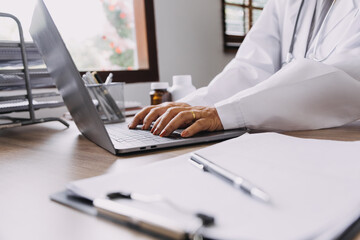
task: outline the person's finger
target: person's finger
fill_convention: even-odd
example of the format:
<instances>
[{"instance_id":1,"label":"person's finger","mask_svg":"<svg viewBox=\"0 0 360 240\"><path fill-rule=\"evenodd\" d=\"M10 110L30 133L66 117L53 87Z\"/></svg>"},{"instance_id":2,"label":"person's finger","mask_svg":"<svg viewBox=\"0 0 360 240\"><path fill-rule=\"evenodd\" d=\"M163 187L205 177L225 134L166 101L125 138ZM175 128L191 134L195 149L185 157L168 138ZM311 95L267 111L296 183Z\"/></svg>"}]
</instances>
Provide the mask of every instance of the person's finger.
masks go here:
<instances>
[{"instance_id":1,"label":"person's finger","mask_svg":"<svg viewBox=\"0 0 360 240\"><path fill-rule=\"evenodd\" d=\"M146 107L137 114L135 116L132 121L128 126L128 127L133 129L137 127L136 126L143 123L144 121L144 119L153 108L159 108L159 107L163 108L164 112L169 108L172 106L187 107L191 106L185 103L181 103L167 102L159 105L155 105ZM151 123L150 124L151 126Z\"/></svg>"},{"instance_id":2,"label":"person's finger","mask_svg":"<svg viewBox=\"0 0 360 240\"><path fill-rule=\"evenodd\" d=\"M154 132L156 129L158 125L161 120L161 117L159 117L155 122L153 125L151 129L151 133L155 133Z\"/></svg>"},{"instance_id":3,"label":"person's finger","mask_svg":"<svg viewBox=\"0 0 360 240\"><path fill-rule=\"evenodd\" d=\"M156 131L157 134L159 134L161 132L160 129L162 130L166 125L166 123L163 127L159 128L158 127L160 123L165 116L170 116L166 114L163 114L162 116L157 119L153 125L152 130L151 128L151 133L155 133L155 131ZM179 108L179 106L176 112L175 110L176 115L179 111L183 111L181 110L186 109L190 107L186 106L182 108ZM187 123L185 123L179 127L182 127L180 128L186 127L190 124ZM166 119L168 120L164 120L166 121L170 121L172 119ZM156 130L160 130L158 131L157 132Z\"/></svg>"},{"instance_id":4,"label":"person's finger","mask_svg":"<svg viewBox=\"0 0 360 240\"><path fill-rule=\"evenodd\" d=\"M166 111L166 107L158 107L150 110L146 116L143 121L143 125L142 129L145 130L149 129L153 121L154 121L160 117L158 116L160 116Z\"/></svg>"},{"instance_id":5,"label":"person's finger","mask_svg":"<svg viewBox=\"0 0 360 240\"><path fill-rule=\"evenodd\" d=\"M147 107L146 107L136 114L132 121L132 122L127 126L131 129L137 128L135 127L143 122L143 120L149 112L153 107L154 106L149 106Z\"/></svg>"},{"instance_id":6,"label":"person's finger","mask_svg":"<svg viewBox=\"0 0 360 240\"><path fill-rule=\"evenodd\" d=\"M159 135L162 137L168 136L174 131L185 124L188 124L192 122L193 120L193 116L192 111L184 111L180 112L173 118L168 123L163 129L160 133Z\"/></svg>"},{"instance_id":7,"label":"person's finger","mask_svg":"<svg viewBox=\"0 0 360 240\"><path fill-rule=\"evenodd\" d=\"M153 133L155 135L159 135L162 131L175 116L180 113L180 112L184 110L184 108L174 107L170 108L162 115L162 116Z\"/></svg>"},{"instance_id":8,"label":"person's finger","mask_svg":"<svg viewBox=\"0 0 360 240\"><path fill-rule=\"evenodd\" d=\"M181 134L182 137L190 137L202 131L208 130L211 123L211 120L203 118L198 120L190 126L184 130Z\"/></svg>"}]
</instances>

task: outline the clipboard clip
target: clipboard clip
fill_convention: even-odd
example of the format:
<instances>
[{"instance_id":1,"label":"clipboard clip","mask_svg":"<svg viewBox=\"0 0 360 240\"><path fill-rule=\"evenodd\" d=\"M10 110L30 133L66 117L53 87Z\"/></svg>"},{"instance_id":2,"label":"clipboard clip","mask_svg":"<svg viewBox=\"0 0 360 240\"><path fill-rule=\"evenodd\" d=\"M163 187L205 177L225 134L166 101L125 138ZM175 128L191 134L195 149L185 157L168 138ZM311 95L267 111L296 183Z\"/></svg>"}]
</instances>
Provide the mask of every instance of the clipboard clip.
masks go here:
<instances>
[{"instance_id":1,"label":"clipboard clip","mask_svg":"<svg viewBox=\"0 0 360 240\"><path fill-rule=\"evenodd\" d=\"M160 235L167 238L180 240L187 239L202 239L201 230L204 227L208 227L214 224L215 220L214 217L201 213L192 213L178 206L168 199L160 195L146 195L135 193L114 192L107 195L107 198L99 198L94 200L93 204L97 210L99 215L103 215L112 219L132 225L142 230ZM144 203L159 202L164 202L172 208L182 213L194 215L194 223L197 225L194 232L188 232L176 219L163 216L158 214L114 201L117 199L125 199L139 201Z\"/></svg>"}]
</instances>

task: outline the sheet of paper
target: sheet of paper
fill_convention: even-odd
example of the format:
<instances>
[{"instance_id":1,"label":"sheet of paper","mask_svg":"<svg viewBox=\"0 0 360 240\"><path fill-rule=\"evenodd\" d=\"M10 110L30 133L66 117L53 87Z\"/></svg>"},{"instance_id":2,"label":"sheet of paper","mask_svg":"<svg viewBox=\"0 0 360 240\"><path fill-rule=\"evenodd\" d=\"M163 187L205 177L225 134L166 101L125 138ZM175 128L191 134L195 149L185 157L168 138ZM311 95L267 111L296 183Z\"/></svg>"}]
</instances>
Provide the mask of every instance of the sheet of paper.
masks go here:
<instances>
[{"instance_id":1,"label":"sheet of paper","mask_svg":"<svg viewBox=\"0 0 360 240\"><path fill-rule=\"evenodd\" d=\"M270 195L272 203L267 204L257 201L218 178L208 173L203 172L193 166L188 160L189 155L181 156L123 173L115 173L78 181L69 184L68 189L82 196L92 199L103 196L109 192L118 191L137 192L145 194L160 194L167 197L180 206L195 212L202 212L215 216L216 220L216 225L205 230L205 235L223 239L310 239L334 236L345 229L356 217L360 216L360 157L360 142L344 142L321 140L301 139L273 133L247 134L235 139L229 140L201 150L197 153L247 179Z\"/></svg>"}]
</instances>

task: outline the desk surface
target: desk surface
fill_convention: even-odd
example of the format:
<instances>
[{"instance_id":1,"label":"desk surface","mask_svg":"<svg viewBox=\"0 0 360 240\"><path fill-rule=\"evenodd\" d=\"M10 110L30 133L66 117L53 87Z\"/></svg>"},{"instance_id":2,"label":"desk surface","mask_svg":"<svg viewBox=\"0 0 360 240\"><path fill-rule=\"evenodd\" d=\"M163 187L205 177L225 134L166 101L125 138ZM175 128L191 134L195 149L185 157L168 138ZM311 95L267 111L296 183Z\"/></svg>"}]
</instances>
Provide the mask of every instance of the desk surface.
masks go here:
<instances>
[{"instance_id":1,"label":"desk surface","mask_svg":"<svg viewBox=\"0 0 360 240\"><path fill-rule=\"evenodd\" d=\"M114 156L81 136L73 122L68 130L58 123L45 123L36 125L10 129L0 130L0 217L0 239L88 239L152 239L146 235L102 219L90 216L53 202L49 200L49 195L55 192L63 190L68 182L80 179L103 174L108 171L114 164L124 170L162 160L192 151L210 144L187 147L121 156ZM357 122L340 128L314 131L304 131L287 133L288 135L311 138L353 141L360 140L360 123ZM360 235L355 239L360 240Z\"/></svg>"}]
</instances>

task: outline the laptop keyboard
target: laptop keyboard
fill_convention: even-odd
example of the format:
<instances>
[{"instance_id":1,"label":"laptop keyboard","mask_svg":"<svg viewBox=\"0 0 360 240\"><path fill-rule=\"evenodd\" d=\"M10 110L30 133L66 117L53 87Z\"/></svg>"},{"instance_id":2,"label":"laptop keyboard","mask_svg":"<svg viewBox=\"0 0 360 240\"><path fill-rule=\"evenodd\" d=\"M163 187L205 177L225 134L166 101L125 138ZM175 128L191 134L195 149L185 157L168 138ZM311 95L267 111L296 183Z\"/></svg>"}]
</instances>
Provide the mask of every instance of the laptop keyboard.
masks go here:
<instances>
[{"instance_id":1,"label":"laptop keyboard","mask_svg":"<svg viewBox=\"0 0 360 240\"><path fill-rule=\"evenodd\" d=\"M150 131L138 129L130 129L126 128L126 129L119 127L115 126L113 127L110 125L105 127L107 128L110 137L114 140L120 143L124 146L128 147L144 145L156 145L160 143L163 143L172 142L175 140L182 139L182 138L178 132L173 133L170 137L161 137L157 135L153 135Z\"/></svg>"}]
</instances>

